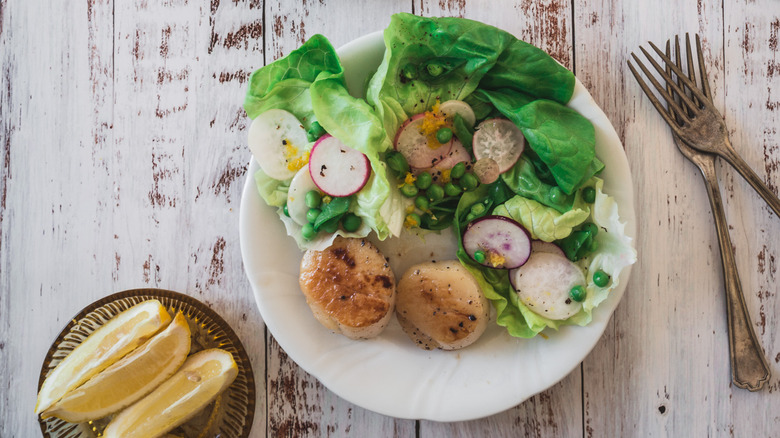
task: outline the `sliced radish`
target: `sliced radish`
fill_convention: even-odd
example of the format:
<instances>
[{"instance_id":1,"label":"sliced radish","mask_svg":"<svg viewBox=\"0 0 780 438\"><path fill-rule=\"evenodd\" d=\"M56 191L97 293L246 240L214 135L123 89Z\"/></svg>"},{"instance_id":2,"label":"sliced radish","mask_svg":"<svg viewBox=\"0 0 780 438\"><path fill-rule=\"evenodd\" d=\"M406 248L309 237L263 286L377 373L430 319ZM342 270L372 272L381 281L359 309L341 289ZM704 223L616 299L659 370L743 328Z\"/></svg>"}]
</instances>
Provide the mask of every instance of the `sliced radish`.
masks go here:
<instances>
[{"instance_id":1,"label":"sliced radish","mask_svg":"<svg viewBox=\"0 0 780 438\"><path fill-rule=\"evenodd\" d=\"M483 157L475 162L473 168L474 173L482 184L491 184L497 180L501 173L498 164L491 158L485 158Z\"/></svg>"},{"instance_id":2,"label":"sliced radish","mask_svg":"<svg viewBox=\"0 0 780 438\"><path fill-rule=\"evenodd\" d=\"M472 259L485 266L503 269L512 269L523 265L528 259L531 253L531 239L529 233L517 222L507 217L491 215L474 220L467 227L463 235L463 246L466 252ZM478 256L478 252L482 252L482 256Z\"/></svg>"},{"instance_id":3,"label":"sliced radish","mask_svg":"<svg viewBox=\"0 0 780 438\"><path fill-rule=\"evenodd\" d=\"M292 178L301 167L305 167L305 155L308 142L307 132L296 117L292 113L279 109L272 109L262 113L252 121L248 134L248 144L251 152L265 174L274 179L281 180Z\"/></svg>"},{"instance_id":4,"label":"sliced radish","mask_svg":"<svg viewBox=\"0 0 780 438\"><path fill-rule=\"evenodd\" d=\"M371 171L370 162L365 154L345 145L341 141L330 135L325 135L316 142L311 151L308 166L311 178L318 188L330 196L341 197L349 196L361 190L368 181Z\"/></svg>"},{"instance_id":5,"label":"sliced radish","mask_svg":"<svg viewBox=\"0 0 780 438\"><path fill-rule=\"evenodd\" d=\"M501 174L511 169L519 158L525 147L525 139L519 128L509 120L505 119L494 118L486 120L479 124L475 133L473 140L473 149L474 155L477 160L484 158L492 158L498 165Z\"/></svg>"},{"instance_id":6,"label":"sliced radish","mask_svg":"<svg viewBox=\"0 0 780 438\"><path fill-rule=\"evenodd\" d=\"M409 165L414 168L423 169L431 168L439 162L443 157L447 155L452 147L452 141L445 144L440 144L435 139L431 142L431 136L422 129L427 114L423 113L414 116L404 122L397 133L394 141L395 149L405 157Z\"/></svg>"},{"instance_id":7,"label":"sliced radish","mask_svg":"<svg viewBox=\"0 0 780 438\"><path fill-rule=\"evenodd\" d=\"M510 283L517 293L519 300L535 313L550 319L557 320L567 319L578 312L582 307L581 303L570 298L570 291L576 286L585 286L585 278L580 268L562 255L543 252L533 252L527 262L522 266L509 272Z\"/></svg>"},{"instance_id":8,"label":"sliced radish","mask_svg":"<svg viewBox=\"0 0 780 438\"><path fill-rule=\"evenodd\" d=\"M302 226L308 223L307 217L307 213L309 209L305 202L306 194L312 190L320 191L312 179L308 167L304 167L298 171L291 181L288 191L287 205L288 213L291 219Z\"/></svg>"},{"instance_id":9,"label":"sliced radish","mask_svg":"<svg viewBox=\"0 0 780 438\"><path fill-rule=\"evenodd\" d=\"M433 169L440 170L450 169L460 162L470 163L472 158L469 152L465 148L459 140L453 138L452 142L452 146L448 154L444 155L438 163L433 166Z\"/></svg>"},{"instance_id":10,"label":"sliced radish","mask_svg":"<svg viewBox=\"0 0 780 438\"><path fill-rule=\"evenodd\" d=\"M470 105L463 101L457 100L450 100L440 104L439 111L449 121L451 121L457 113L463 118L463 120L469 127L473 127L476 122L476 117L474 112Z\"/></svg>"},{"instance_id":11,"label":"sliced radish","mask_svg":"<svg viewBox=\"0 0 780 438\"><path fill-rule=\"evenodd\" d=\"M565 253L559 246L555 244L550 242L546 242L542 240L533 240L531 244L531 248L532 252L540 252L556 254L565 257Z\"/></svg>"}]
</instances>

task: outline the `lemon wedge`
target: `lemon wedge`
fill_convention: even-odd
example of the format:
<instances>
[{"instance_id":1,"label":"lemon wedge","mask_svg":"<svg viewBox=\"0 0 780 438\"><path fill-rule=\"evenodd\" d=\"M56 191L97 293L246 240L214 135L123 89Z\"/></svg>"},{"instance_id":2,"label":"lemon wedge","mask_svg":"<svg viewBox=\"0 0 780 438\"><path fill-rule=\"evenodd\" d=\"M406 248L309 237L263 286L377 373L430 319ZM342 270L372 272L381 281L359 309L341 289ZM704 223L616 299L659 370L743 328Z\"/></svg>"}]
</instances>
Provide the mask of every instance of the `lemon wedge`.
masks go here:
<instances>
[{"instance_id":1,"label":"lemon wedge","mask_svg":"<svg viewBox=\"0 0 780 438\"><path fill-rule=\"evenodd\" d=\"M149 300L138 304L117 315L91 334L51 371L42 384L34 413L39 414L49 408L69 391L79 386L98 373L119 360L169 324L171 317L159 301Z\"/></svg>"},{"instance_id":2,"label":"lemon wedge","mask_svg":"<svg viewBox=\"0 0 780 438\"><path fill-rule=\"evenodd\" d=\"M42 419L54 416L66 421L76 423L99 419L131 404L150 392L176 372L185 360L189 352L191 344L189 325L182 313L178 313L166 329L154 336L137 349L95 376L79 387L69 392L51 407L42 413Z\"/></svg>"},{"instance_id":3,"label":"lemon wedge","mask_svg":"<svg viewBox=\"0 0 780 438\"><path fill-rule=\"evenodd\" d=\"M103 434L104 438L120 437L125 438L149 438L161 436L190 419L211 402L235 380L239 370L230 352L219 349L208 349L194 354L188 358L179 370L170 378L145 397L122 411L110 422Z\"/></svg>"}]
</instances>

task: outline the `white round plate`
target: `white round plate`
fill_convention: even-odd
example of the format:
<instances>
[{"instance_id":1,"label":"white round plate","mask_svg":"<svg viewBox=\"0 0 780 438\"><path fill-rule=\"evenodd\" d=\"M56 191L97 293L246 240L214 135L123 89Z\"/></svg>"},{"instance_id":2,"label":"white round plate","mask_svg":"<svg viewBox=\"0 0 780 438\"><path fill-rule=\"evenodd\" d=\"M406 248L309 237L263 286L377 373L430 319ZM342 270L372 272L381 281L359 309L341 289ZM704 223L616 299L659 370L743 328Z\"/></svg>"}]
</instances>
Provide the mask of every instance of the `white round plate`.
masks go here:
<instances>
[{"instance_id":1,"label":"white round plate","mask_svg":"<svg viewBox=\"0 0 780 438\"><path fill-rule=\"evenodd\" d=\"M302 254L272 208L268 207L257 193L253 177L259 166L252 160L249 167L240 207L240 238L243 262L265 324L290 358L339 396L361 407L393 417L442 421L460 421L480 418L503 411L554 385L572 371L588 354L601 336L625 289L631 268L623 269L618 288L593 312L593 321L587 326L565 326L558 331L548 330L533 339L514 339L492 321L485 333L475 344L458 351L426 351L419 348L406 336L395 319L377 339L355 341L327 330L314 319L298 284L299 266ZM602 176L605 180L604 191L617 199L621 219L626 222L626 234L633 238L636 232L632 183L627 159L615 129L578 80L570 105L592 122L596 130L596 153L606 166ZM429 235L424 242L416 237L382 242L381 246L398 277L411 264L432 259L455 259L455 244L453 235ZM384 46L381 31L360 38L337 50L344 65L349 89L355 96L362 96L367 79L381 62Z\"/></svg>"}]
</instances>

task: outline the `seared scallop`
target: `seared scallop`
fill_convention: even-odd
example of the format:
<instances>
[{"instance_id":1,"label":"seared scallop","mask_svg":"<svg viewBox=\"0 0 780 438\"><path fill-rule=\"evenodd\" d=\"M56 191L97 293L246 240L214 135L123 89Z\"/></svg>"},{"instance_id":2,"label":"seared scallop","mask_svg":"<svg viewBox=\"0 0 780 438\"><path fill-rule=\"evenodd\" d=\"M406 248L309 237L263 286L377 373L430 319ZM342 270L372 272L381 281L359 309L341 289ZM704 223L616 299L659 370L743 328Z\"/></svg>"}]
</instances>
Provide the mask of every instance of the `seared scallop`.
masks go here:
<instances>
[{"instance_id":1,"label":"seared scallop","mask_svg":"<svg viewBox=\"0 0 780 438\"><path fill-rule=\"evenodd\" d=\"M353 339L363 339L377 336L389 323L394 308L396 287L394 275L382 253L367 240L361 239L337 237L331 246L322 251L309 250L304 255L301 263L299 283L308 304L317 320L325 327Z\"/></svg>"},{"instance_id":2,"label":"seared scallop","mask_svg":"<svg viewBox=\"0 0 780 438\"><path fill-rule=\"evenodd\" d=\"M486 329L489 317L489 303L473 276L457 261L423 263L413 266L407 270L399 281L396 308L397 319L406 333L419 347L429 350L436 348L451 350L463 348L475 342Z\"/></svg>"}]
</instances>

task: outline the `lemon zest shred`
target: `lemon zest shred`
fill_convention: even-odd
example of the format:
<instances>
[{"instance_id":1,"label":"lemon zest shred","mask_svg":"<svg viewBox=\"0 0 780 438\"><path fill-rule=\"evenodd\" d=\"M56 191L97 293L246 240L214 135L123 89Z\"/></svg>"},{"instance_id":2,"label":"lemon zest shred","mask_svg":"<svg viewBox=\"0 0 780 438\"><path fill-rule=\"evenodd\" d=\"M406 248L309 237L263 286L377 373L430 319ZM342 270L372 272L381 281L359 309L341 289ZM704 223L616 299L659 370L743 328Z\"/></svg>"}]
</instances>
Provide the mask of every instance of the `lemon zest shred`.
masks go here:
<instances>
[{"instance_id":1,"label":"lemon zest shred","mask_svg":"<svg viewBox=\"0 0 780 438\"><path fill-rule=\"evenodd\" d=\"M404 221L404 227L408 229L419 226L419 224L411 215L407 215Z\"/></svg>"},{"instance_id":2,"label":"lemon zest shred","mask_svg":"<svg viewBox=\"0 0 780 438\"><path fill-rule=\"evenodd\" d=\"M488 261L494 268L499 266L505 263L506 261L505 257L502 256L494 251L489 251L487 254L487 259Z\"/></svg>"},{"instance_id":3,"label":"lemon zest shred","mask_svg":"<svg viewBox=\"0 0 780 438\"><path fill-rule=\"evenodd\" d=\"M303 155L288 162L287 166L288 170L293 171L297 171L299 170L308 164L310 156L310 152L306 151Z\"/></svg>"},{"instance_id":4,"label":"lemon zest shred","mask_svg":"<svg viewBox=\"0 0 780 438\"><path fill-rule=\"evenodd\" d=\"M441 171L441 178L443 183L445 184L451 181L451 169L446 169Z\"/></svg>"}]
</instances>

